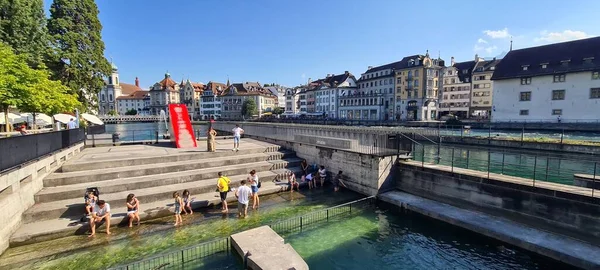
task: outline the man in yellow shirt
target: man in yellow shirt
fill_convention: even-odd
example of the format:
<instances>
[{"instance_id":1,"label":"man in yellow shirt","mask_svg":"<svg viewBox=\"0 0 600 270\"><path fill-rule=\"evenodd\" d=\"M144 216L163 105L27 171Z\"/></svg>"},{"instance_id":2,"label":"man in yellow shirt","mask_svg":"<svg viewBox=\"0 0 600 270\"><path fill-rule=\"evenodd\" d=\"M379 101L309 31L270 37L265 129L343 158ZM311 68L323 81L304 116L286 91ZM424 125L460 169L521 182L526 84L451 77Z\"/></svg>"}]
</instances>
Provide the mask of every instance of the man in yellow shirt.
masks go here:
<instances>
[{"instance_id":1,"label":"man in yellow shirt","mask_svg":"<svg viewBox=\"0 0 600 270\"><path fill-rule=\"evenodd\" d=\"M228 212L228 207L226 199L229 189L230 179L222 174L222 172L218 172L219 177L217 186L222 204L222 210L223 214Z\"/></svg>"}]
</instances>

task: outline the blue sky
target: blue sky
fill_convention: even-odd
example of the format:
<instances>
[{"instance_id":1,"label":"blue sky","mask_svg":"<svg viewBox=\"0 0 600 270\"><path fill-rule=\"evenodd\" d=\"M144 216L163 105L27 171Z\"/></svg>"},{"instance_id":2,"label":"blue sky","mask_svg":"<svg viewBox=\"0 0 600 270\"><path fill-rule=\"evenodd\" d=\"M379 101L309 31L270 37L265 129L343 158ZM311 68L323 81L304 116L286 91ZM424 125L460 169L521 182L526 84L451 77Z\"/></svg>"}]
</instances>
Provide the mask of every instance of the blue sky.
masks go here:
<instances>
[{"instance_id":1,"label":"blue sky","mask_svg":"<svg viewBox=\"0 0 600 270\"><path fill-rule=\"evenodd\" d=\"M474 59L475 52L484 57L494 57L509 49L511 35L514 42L513 48L520 48L598 35L600 1L590 0L567 1L553 0L457 1L359 0L152 0L96 0L99 7L107 58L112 58L119 69L122 82L133 83L136 76L140 78L141 87L145 88L162 79L167 69L175 80L188 79L197 82L219 81L224 82L229 78L232 82L257 81L264 83L274 82L290 86L298 85L308 80L321 78L330 73L338 74L348 70L358 77L369 65L376 66L400 60L404 56L428 52L436 57L439 53L448 63L452 55L458 62ZM45 0L47 8L53 1Z\"/></svg>"}]
</instances>

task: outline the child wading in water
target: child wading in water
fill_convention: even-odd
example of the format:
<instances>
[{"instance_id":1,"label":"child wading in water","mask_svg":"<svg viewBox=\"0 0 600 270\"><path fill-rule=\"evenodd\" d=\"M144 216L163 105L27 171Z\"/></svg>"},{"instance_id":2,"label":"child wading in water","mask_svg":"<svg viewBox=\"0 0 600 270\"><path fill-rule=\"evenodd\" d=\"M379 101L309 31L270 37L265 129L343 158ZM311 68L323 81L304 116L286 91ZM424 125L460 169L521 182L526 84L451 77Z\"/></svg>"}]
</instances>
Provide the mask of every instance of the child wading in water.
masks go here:
<instances>
[{"instance_id":1,"label":"child wading in water","mask_svg":"<svg viewBox=\"0 0 600 270\"><path fill-rule=\"evenodd\" d=\"M193 214L193 211L191 207L191 203L192 201L191 196L188 190L187 189L183 191L183 207L182 209L185 214L190 213L188 214Z\"/></svg>"},{"instance_id":2,"label":"child wading in water","mask_svg":"<svg viewBox=\"0 0 600 270\"><path fill-rule=\"evenodd\" d=\"M175 212L174 210L175 216L175 222L174 226L178 226L178 225L182 224L181 209L183 205L183 201L179 193L178 192L174 192L173 194L173 198L175 198Z\"/></svg>"}]
</instances>

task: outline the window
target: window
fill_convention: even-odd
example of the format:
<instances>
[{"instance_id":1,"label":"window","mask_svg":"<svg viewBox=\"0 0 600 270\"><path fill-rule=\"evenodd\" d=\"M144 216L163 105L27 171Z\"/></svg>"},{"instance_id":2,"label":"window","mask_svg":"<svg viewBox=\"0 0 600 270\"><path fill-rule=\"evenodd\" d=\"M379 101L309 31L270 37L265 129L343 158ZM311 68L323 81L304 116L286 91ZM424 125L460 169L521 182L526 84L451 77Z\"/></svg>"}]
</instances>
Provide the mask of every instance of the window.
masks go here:
<instances>
[{"instance_id":1,"label":"window","mask_svg":"<svg viewBox=\"0 0 600 270\"><path fill-rule=\"evenodd\" d=\"M552 115L562 115L562 109L553 109L552 111Z\"/></svg>"},{"instance_id":2,"label":"window","mask_svg":"<svg viewBox=\"0 0 600 270\"><path fill-rule=\"evenodd\" d=\"M591 88L590 91L590 99L599 99L600 97L600 88Z\"/></svg>"},{"instance_id":3,"label":"window","mask_svg":"<svg viewBox=\"0 0 600 270\"><path fill-rule=\"evenodd\" d=\"M566 74L561 74L557 75L554 75L553 82L565 82L566 78Z\"/></svg>"},{"instance_id":4,"label":"window","mask_svg":"<svg viewBox=\"0 0 600 270\"><path fill-rule=\"evenodd\" d=\"M524 116L529 115L529 110L520 110L519 116L520 115Z\"/></svg>"},{"instance_id":5,"label":"window","mask_svg":"<svg viewBox=\"0 0 600 270\"><path fill-rule=\"evenodd\" d=\"M521 78L521 85L530 85L531 83L531 77L524 77L526 78Z\"/></svg>"},{"instance_id":6,"label":"window","mask_svg":"<svg viewBox=\"0 0 600 270\"><path fill-rule=\"evenodd\" d=\"M547 68L547 64L542 64L541 67L542 69L546 69Z\"/></svg>"},{"instance_id":7,"label":"window","mask_svg":"<svg viewBox=\"0 0 600 270\"><path fill-rule=\"evenodd\" d=\"M600 71L593 71L592 74L592 80L599 80L600 78Z\"/></svg>"},{"instance_id":8,"label":"window","mask_svg":"<svg viewBox=\"0 0 600 270\"><path fill-rule=\"evenodd\" d=\"M531 92L529 91L527 92L520 92L520 101L530 101L531 99Z\"/></svg>"},{"instance_id":9,"label":"window","mask_svg":"<svg viewBox=\"0 0 600 270\"><path fill-rule=\"evenodd\" d=\"M565 90L553 90L552 93L552 100L564 100L565 98Z\"/></svg>"},{"instance_id":10,"label":"window","mask_svg":"<svg viewBox=\"0 0 600 270\"><path fill-rule=\"evenodd\" d=\"M526 66L522 66L522 70L525 71L529 70L528 69L528 65L524 65Z\"/></svg>"},{"instance_id":11,"label":"window","mask_svg":"<svg viewBox=\"0 0 600 270\"><path fill-rule=\"evenodd\" d=\"M474 84L473 87L473 89L479 89L480 88L480 84Z\"/></svg>"}]
</instances>

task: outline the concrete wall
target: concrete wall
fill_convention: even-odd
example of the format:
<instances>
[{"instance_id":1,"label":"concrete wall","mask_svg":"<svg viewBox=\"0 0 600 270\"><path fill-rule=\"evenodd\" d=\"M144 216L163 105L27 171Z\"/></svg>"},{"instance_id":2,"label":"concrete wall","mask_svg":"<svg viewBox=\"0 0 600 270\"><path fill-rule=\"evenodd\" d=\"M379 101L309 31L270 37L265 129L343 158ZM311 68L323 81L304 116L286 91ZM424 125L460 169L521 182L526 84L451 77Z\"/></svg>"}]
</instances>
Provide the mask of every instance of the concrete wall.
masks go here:
<instances>
[{"instance_id":1,"label":"concrete wall","mask_svg":"<svg viewBox=\"0 0 600 270\"><path fill-rule=\"evenodd\" d=\"M83 149L85 144L81 143L31 163L25 164L20 168L0 175L0 209L2 209L2 214L0 214L0 254L8 248L10 235L18 229L21 224L22 214L24 212L35 203L33 196L43 188L43 178L51 173L62 165L66 161L73 157Z\"/></svg>"},{"instance_id":2,"label":"concrete wall","mask_svg":"<svg viewBox=\"0 0 600 270\"><path fill-rule=\"evenodd\" d=\"M481 177L440 170L432 168L422 168L418 165L402 162L398 167L399 172L396 182L399 189L413 194L459 207L481 211L531 225L537 228L548 230L578 238L586 241L599 243L600 239L600 198L554 190L501 180L503 176L493 176L489 179L485 176ZM567 186L556 184L558 186Z\"/></svg>"},{"instance_id":3,"label":"concrete wall","mask_svg":"<svg viewBox=\"0 0 600 270\"><path fill-rule=\"evenodd\" d=\"M477 145L481 145L506 148L512 148L536 150L555 151L591 154L600 154L600 146L584 145L563 144L555 143L533 142L506 140L501 140L482 138L450 136L445 136L442 141L444 143Z\"/></svg>"}]
</instances>

